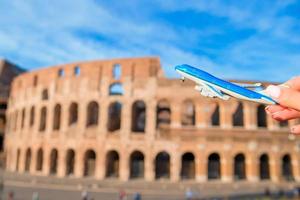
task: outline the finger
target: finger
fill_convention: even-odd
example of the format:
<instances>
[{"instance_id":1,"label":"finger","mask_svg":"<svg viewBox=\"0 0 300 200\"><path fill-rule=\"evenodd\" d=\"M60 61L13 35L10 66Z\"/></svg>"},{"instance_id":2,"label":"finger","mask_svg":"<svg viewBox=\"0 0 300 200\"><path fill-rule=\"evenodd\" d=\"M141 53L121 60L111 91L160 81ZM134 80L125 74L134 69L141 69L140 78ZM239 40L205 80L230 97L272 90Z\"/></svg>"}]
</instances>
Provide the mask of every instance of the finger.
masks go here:
<instances>
[{"instance_id":1,"label":"finger","mask_svg":"<svg viewBox=\"0 0 300 200\"><path fill-rule=\"evenodd\" d=\"M285 85L290 88L293 89L298 90L299 92L300 88L300 76L296 76L298 77L295 77L289 80L285 83L282 85Z\"/></svg>"},{"instance_id":2,"label":"finger","mask_svg":"<svg viewBox=\"0 0 300 200\"><path fill-rule=\"evenodd\" d=\"M300 112L297 111L292 109L286 109L284 110L272 113L271 117L279 121L283 121L288 120L295 119L300 117Z\"/></svg>"},{"instance_id":3,"label":"finger","mask_svg":"<svg viewBox=\"0 0 300 200\"><path fill-rule=\"evenodd\" d=\"M270 105L265 108L265 109L268 114L272 114L276 112L285 110L286 108L280 105Z\"/></svg>"},{"instance_id":4,"label":"finger","mask_svg":"<svg viewBox=\"0 0 300 200\"><path fill-rule=\"evenodd\" d=\"M277 86L273 85L269 85L265 91L268 95L269 95L282 106L283 106L295 109L299 111L300 111L300 92L296 91L296 90L284 87Z\"/></svg>"},{"instance_id":5,"label":"finger","mask_svg":"<svg viewBox=\"0 0 300 200\"><path fill-rule=\"evenodd\" d=\"M291 133L296 134L300 134L300 125L296 125L292 127L291 128Z\"/></svg>"}]
</instances>

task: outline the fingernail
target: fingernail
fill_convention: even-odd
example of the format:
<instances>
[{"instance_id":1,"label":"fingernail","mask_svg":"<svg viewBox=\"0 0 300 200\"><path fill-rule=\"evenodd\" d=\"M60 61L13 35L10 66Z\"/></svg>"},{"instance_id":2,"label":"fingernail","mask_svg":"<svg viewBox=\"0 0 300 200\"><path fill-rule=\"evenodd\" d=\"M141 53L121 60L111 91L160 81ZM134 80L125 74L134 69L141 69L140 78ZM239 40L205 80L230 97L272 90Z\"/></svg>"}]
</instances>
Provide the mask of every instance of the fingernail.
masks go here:
<instances>
[{"instance_id":1,"label":"fingernail","mask_svg":"<svg viewBox=\"0 0 300 200\"><path fill-rule=\"evenodd\" d=\"M281 91L280 87L273 85L271 85L266 88L266 93L272 97L277 99L278 97L279 99Z\"/></svg>"}]
</instances>

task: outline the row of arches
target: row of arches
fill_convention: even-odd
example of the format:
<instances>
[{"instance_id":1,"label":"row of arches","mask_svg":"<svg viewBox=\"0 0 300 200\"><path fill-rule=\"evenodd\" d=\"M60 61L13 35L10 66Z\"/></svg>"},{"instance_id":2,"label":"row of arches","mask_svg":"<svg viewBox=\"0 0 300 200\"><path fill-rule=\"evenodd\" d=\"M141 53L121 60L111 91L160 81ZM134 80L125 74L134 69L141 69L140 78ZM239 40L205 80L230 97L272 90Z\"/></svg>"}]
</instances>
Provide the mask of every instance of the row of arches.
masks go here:
<instances>
[{"instance_id":1,"label":"row of arches","mask_svg":"<svg viewBox=\"0 0 300 200\"><path fill-rule=\"evenodd\" d=\"M171 157L169 153L165 151L160 151L155 157L153 161L155 177L155 179L170 179L171 175ZM143 178L145 177L145 155L140 151L134 151L130 154L128 167L130 179ZM188 180L195 179L196 175L196 158L192 152L187 152L182 154L180 164L178 163L180 167L180 178L183 180ZM118 178L120 175L120 156L118 152L114 150L106 152L105 161L105 178ZM221 158L218 153L211 153L207 158L207 180L217 180L222 178ZM242 153L237 153L232 159L232 174L234 180L247 180L246 165L246 156ZM93 149L89 149L84 154L83 160L84 158L83 176L95 176L97 155ZM258 159L258 177L262 180L268 180L271 178L270 169L270 160L268 154L262 154ZM285 180L294 180L294 176L290 154L286 154L281 157L281 177ZM65 168L64 174L67 176L75 174L75 160L76 154L73 149L68 149L64 160ZM54 175L58 173L58 161L59 153L57 149L52 149L50 155L49 174ZM36 171L42 171L45 164L44 157L44 153L41 147L36 153L36 166L34 166ZM29 172L31 167L32 153L30 148L28 148L25 153L25 166L24 171ZM17 152L16 170L19 171L20 159L20 148Z\"/></svg>"},{"instance_id":2,"label":"row of arches","mask_svg":"<svg viewBox=\"0 0 300 200\"><path fill-rule=\"evenodd\" d=\"M146 112L146 106L145 102L140 100L133 102L131 110L131 132L145 132L145 128L147 119ZM121 128L122 112L122 103L116 101L109 104L108 111L108 115L107 130L111 132L117 131ZM165 100L158 101L156 108L156 127L168 126L171 122L171 107L169 101ZM183 102L181 109L181 126L194 126L196 122L196 113L194 104L190 99ZM100 107L97 101L92 101L88 103L86 110L86 119L85 123L86 127L98 126L99 120ZM68 109L68 125L71 126L78 124L79 108L77 102L72 102ZM53 109L52 130L60 130L62 117L62 107L60 104L56 104ZM244 126L244 113L243 104L239 103L235 111L232 116L232 122L233 126ZM264 109L264 105L259 105L257 108L257 127L267 127L267 117ZM48 110L45 106L40 109L39 131L45 131L47 123ZM212 126L220 126L220 109L219 105L216 105L214 111L211 113L210 120ZM9 122L11 130L16 130L17 128L18 112L16 111L10 118ZM35 122L35 107L32 106L29 113L29 126L32 127ZM24 126L26 114L25 109L22 109L21 114L21 128L25 127ZM282 127L289 125L285 122L278 124Z\"/></svg>"}]
</instances>

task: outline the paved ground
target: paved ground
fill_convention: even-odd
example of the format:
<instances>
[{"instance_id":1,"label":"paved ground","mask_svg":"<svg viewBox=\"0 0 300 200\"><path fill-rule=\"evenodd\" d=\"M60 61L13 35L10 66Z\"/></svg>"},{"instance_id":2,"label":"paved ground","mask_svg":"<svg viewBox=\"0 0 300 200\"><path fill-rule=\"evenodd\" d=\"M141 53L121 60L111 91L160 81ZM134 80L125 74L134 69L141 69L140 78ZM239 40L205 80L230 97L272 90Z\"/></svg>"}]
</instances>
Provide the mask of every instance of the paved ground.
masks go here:
<instances>
[{"instance_id":1,"label":"paved ground","mask_svg":"<svg viewBox=\"0 0 300 200\"><path fill-rule=\"evenodd\" d=\"M44 177L24 175L13 173L0 173L0 179L4 180L4 197L7 197L7 193L10 191L14 191L15 195L15 200L31 200L33 192L38 192L40 196L40 200L53 200L68 199L77 200L81 199L81 191L86 189L94 200L113 200L118 199L118 192L124 189L128 195L128 200L131 200L134 193L138 192L142 194L143 200L183 200L186 188L191 188L197 195L199 199L210 197L228 196L235 197L229 199L255 199L253 198L243 198L239 195L252 195L263 194L266 188L268 188L274 193L275 193L282 189L291 191L298 183L288 183L274 184L270 182L258 183L241 182L229 183L214 182L204 183L187 182L173 183L166 181L149 182L141 181L136 181L122 182L115 180L100 181L93 179L55 178L57 177Z\"/></svg>"}]
</instances>

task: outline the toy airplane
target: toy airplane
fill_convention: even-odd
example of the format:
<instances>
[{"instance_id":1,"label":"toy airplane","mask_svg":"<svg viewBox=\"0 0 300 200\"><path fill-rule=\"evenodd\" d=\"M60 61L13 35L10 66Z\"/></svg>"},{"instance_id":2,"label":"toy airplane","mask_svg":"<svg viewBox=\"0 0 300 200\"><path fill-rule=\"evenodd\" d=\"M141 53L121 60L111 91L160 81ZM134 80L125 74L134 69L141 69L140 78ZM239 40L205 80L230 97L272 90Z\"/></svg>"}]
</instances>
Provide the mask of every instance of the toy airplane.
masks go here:
<instances>
[{"instance_id":1,"label":"toy airplane","mask_svg":"<svg viewBox=\"0 0 300 200\"><path fill-rule=\"evenodd\" d=\"M246 84L232 83L218 78L204 71L194 67L184 64L175 67L175 70L182 76L181 80L184 81L185 78L189 79L193 81L197 84L194 88L198 91L204 96L213 98L217 97L224 100L228 100L231 96L240 99L261 103L266 104L276 104L276 102L262 91L256 92L246 88L257 88L261 87L261 83L251 84Z\"/></svg>"}]
</instances>

